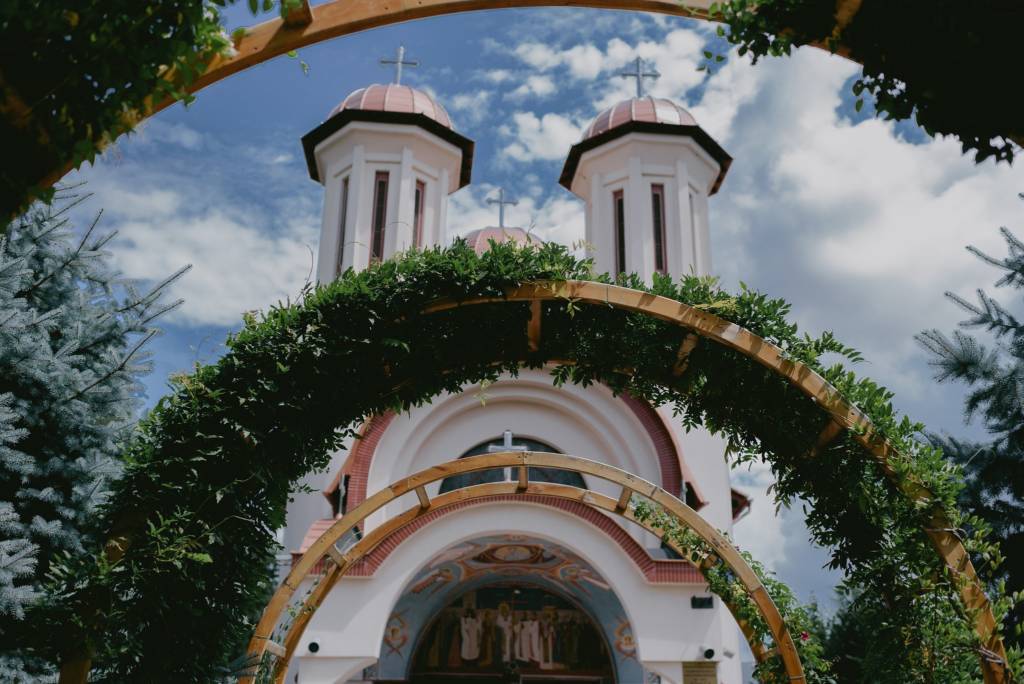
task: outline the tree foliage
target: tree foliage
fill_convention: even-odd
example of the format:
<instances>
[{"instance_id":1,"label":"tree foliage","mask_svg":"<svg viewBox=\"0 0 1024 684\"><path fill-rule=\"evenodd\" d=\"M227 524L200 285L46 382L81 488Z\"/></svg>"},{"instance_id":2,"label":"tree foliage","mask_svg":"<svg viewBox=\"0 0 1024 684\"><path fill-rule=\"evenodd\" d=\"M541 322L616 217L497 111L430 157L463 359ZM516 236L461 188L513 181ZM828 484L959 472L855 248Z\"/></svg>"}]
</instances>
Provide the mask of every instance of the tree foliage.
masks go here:
<instances>
[{"instance_id":1,"label":"tree foliage","mask_svg":"<svg viewBox=\"0 0 1024 684\"><path fill-rule=\"evenodd\" d=\"M1007 550L1007 561L994 577L1006 582L1009 591L1024 592L1024 324L1013 313L984 291L978 290L976 303L952 293L946 295L967 313L968 317L950 337L937 330L926 331L917 338L932 353L938 381L964 383L969 389L965 404L965 416L968 421L979 419L991 437L986 441L958 439L947 435L936 435L932 437L966 473L966 486L961 495L962 506L984 521ZM1002 273L995 286L1018 292L1024 288L1024 244L1007 229L1002 228L1009 254L1001 258L992 257L973 247L967 249ZM1019 607L1009 615L1010 632L1018 643L1023 643L1024 611ZM968 331L979 329L992 336L992 345L985 344Z\"/></svg>"},{"instance_id":2,"label":"tree foliage","mask_svg":"<svg viewBox=\"0 0 1024 684\"><path fill-rule=\"evenodd\" d=\"M982 0L968 4L944 0L724 0L714 3L709 12L729 25L719 33L755 59L788 54L795 45L816 44L841 53L863 65L863 72L853 84L859 110L865 96L872 98L878 115L899 121L913 119L930 135L951 135L959 138L964 152L973 152L977 162L989 158L1011 161L1024 140L1024 96L1009 75L1020 63L1018 34L1024 23L1024 4L1010 0Z\"/></svg>"},{"instance_id":3,"label":"tree foliage","mask_svg":"<svg viewBox=\"0 0 1024 684\"><path fill-rule=\"evenodd\" d=\"M32 681L50 665L33 654L39 645L28 638L35 608L42 597L44 578L55 561L96 546L95 513L111 481L118 475L124 439L139 410L139 376L148 369L142 346L153 335L152 320L169 307L161 302L162 286L144 294L119 281L102 250L114 235L96 236L96 223L74 240L65 208L38 207L14 223L0 241L0 681Z\"/></svg>"},{"instance_id":4,"label":"tree foliage","mask_svg":"<svg viewBox=\"0 0 1024 684\"><path fill-rule=\"evenodd\" d=\"M530 304L500 302L506 288L533 281L604 278L556 244L528 250L499 244L480 257L463 242L450 248L409 253L309 291L301 301L247 317L244 329L229 339L225 357L176 380L173 389L146 418L126 454L126 468L102 514L113 543L88 562L71 560L61 570L54 597L76 617L60 616L53 629L60 643L93 656L98 676L114 681L201 681L239 656L258 612L292 483L328 462L331 453L366 416L428 402L434 396L559 359L552 371L555 382L600 383L654 403L673 406L683 426L703 426L728 437L737 462L763 458L774 469L779 503L808 502L808 529L855 588L886 597L888 622L877 630L900 646L880 682L962 682L978 677L977 643L970 615L960 609L958 580L948 575L923 529L939 514L957 528L968 523L955 506L960 477L936 449L916 439L920 426L894 413L887 390L825 359L859 357L828 334L804 337L788 319L789 305L755 292L726 293L712 280L688 277L679 282L657 277L651 292L712 312L763 337L788 358L818 372L867 415L893 447L885 472L849 430L807 459L827 421L819 405L787 380L736 350L714 343L697 344L682 375L672 374L686 330L647 315L562 299L544 304L541 347L532 351L526 333ZM427 313L424 309L439 298L493 297L499 302ZM999 550L978 531L964 540L968 548L998 560ZM928 671L923 663L931 653L944 653L939 671ZM1009 603L995 591L994 612L1002 615ZM638 277L623 277L624 286L646 289ZM904 486L921 492L913 500L899 492Z\"/></svg>"},{"instance_id":5,"label":"tree foliage","mask_svg":"<svg viewBox=\"0 0 1024 684\"><path fill-rule=\"evenodd\" d=\"M224 31L220 11L236 0L163 0L157 3L128 0L85 0L71 4L31 0L6 0L0 6L0 148L0 211L11 216L35 196L49 197L41 184L55 181L65 169L93 160L98 151L120 135L132 130L145 115L147 104L169 99L190 101L187 89L202 74L211 58L233 51L232 38ZM249 0L253 13L280 5L284 12L298 0Z\"/></svg>"}]
</instances>

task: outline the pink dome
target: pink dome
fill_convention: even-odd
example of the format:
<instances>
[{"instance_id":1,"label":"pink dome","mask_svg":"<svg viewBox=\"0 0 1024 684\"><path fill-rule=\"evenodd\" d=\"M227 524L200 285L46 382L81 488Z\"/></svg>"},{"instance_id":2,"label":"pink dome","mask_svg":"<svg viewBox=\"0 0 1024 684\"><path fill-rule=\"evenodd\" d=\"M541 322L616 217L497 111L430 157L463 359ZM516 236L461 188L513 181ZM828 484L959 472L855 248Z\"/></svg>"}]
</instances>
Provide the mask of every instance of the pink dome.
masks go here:
<instances>
[{"instance_id":1,"label":"pink dome","mask_svg":"<svg viewBox=\"0 0 1024 684\"><path fill-rule=\"evenodd\" d=\"M601 112L594 120L584 133L583 140L591 138L622 125L632 122L641 122L678 125L696 126L697 122L687 110L667 99L648 96L641 98L634 98L620 102Z\"/></svg>"},{"instance_id":2,"label":"pink dome","mask_svg":"<svg viewBox=\"0 0 1024 684\"><path fill-rule=\"evenodd\" d=\"M330 112L328 119L345 110L364 110L416 114L423 114L449 129L455 129L446 110L429 95L419 90L403 85L389 84L385 85L373 84L353 92Z\"/></svg>"},{"instance_id":3,"label":"pink dome","mask_svg":"<svg viewBox=\"0 0 1024 684\"><path fill-rule=\"evenodd\" d=\"M530 245L539 246L544 242L538 238L530 235L522 228L508 227L503 228L495 227L489 227L472 231L462 237L478 256L489 250L491 239L497 243L514 242L522 246Z\"/></svg>"}]
</instances>

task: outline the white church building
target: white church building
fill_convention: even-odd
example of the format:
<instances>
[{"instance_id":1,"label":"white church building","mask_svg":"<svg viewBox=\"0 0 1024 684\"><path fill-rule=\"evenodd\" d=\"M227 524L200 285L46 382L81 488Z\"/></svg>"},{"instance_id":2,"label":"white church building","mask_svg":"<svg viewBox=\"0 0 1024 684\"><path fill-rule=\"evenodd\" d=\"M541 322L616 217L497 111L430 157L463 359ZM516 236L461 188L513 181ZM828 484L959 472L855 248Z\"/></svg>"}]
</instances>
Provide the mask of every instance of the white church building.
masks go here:
<instances>
[{"instance_id":1,"label":"white church building","mask_svg":"<svg viewBox=\"0 0 1024 684\"><path fill-rule=\"evenodd\" d=\"M306 630L285 681L306 684L343 684L349 682L448 683L741 684L741 635L734 620L692 565L664 549L656 536L576 502L521 494L474 501L431 513L397 532L362 561L333 589ZM333 521L378 490L417 471L457 458L509 448L566 453L604 462L647 479L680 497L726 534L749 508L749 500L731 487L724 441L701 430L687 432L666 410L601 387L556 386L544 371L528 371L485 388L469 387L402 414L375 415L360 428L361 437L333 456L329 471L306 480L313 493L296 493L281 543L296 559ZM321 283L410 249L451 243L447 220L448 197L470 183L474 143L459 133L444 108L426 93L398 83L365 87L350 94L302 141L311 177L324 186L324 209L316 274ZM731 159L683 108L667 100L641 96L601 111L567 155L560 183L585 204L587 246L599 272L682 275L711 273L707 200L721 185ZM579 486L616 496L616 488L576 473L532 468L529 478ZM531 241L524 230L506 226L482 227L464 238L480 253L494 240ZM470 484L507 479L504 468L453 477L427 487L430 496ZM389 505L365 521L364 534L403 511Z\"/></svg>"}]
</instances>

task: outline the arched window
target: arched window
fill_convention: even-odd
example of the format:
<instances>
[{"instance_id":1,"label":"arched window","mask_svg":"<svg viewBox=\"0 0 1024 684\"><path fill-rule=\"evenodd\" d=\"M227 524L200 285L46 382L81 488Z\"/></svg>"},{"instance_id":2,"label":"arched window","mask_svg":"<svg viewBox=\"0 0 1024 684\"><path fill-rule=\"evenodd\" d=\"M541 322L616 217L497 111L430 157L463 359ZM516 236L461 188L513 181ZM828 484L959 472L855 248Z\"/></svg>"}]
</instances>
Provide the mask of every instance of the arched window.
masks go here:
<instances>
[{"instance_id":1,"label":"arched window","mask_svg":"<svg viewBox=\"0 0 1024 684\"><path fill-rule=\"evenodd\" d=\"M508 468L494 468L486 470L456 475L443 480L440 487L440 493L444 493L457 489L480 484L499 482L508 479ZM530 481L556 483L586 489L585 481L580 473L552 468L530 467L527 472ZM559 451L548 444L534 440L516 437L514 441L514 448L531 451L559 453ZM499 437L479 444L462 454L460 458L485 454L495 450L500 450L504 443L503 439ZM518 477L514 472L511 477Z\"/></svg>"}]
</instances>

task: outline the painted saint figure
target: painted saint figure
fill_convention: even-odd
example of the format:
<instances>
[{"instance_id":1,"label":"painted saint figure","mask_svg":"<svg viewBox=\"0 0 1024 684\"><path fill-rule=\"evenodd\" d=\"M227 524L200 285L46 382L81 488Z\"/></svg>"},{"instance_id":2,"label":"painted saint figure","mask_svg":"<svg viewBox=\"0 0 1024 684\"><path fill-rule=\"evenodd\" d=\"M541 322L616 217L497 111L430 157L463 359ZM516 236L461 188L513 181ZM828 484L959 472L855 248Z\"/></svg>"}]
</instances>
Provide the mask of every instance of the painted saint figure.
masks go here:
<instances>
[{"instance_id":1,"label":"painted saint figure","mask_svg":"<svg viewBox=\"0 0 1024 684\"><path fill-rule=\"evenodd\" d=\"M472 660L476 660L480 654L480 640L482 627L479 618L475 615L475 611L469 609L461 619L460 623L461 627L461 650L460 654L463 661Z\"/></svg>"},{"instance_id":2,"label":"painted saint figure","mask_svg":"<svg viewBox=\"0 0 1024 684\"><path fill-rule=\"evenodd\" d=\"M510 607L508 603L500 603L498 610L498 615L495 622L497 636L500 646L497 652L500 653L500 661L503 663L510 663L513 659L513 623L514 619Z\"/></svg>"}]
</instances>

